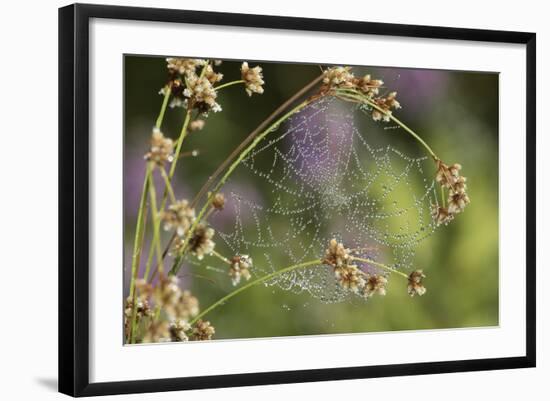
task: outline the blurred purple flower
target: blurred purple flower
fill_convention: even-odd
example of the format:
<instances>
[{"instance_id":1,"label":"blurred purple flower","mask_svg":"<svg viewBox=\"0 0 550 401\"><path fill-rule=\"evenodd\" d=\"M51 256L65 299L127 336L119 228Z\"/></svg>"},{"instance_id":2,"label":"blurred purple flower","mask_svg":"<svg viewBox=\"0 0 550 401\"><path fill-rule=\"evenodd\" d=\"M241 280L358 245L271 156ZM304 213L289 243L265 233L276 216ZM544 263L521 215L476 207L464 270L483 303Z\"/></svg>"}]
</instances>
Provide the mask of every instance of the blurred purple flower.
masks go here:
<instances>
[{"instance_id":1,"label":"blurred purple flower","mask_svg":"<svg viewBox=\"0 0 550 401\"><path fill-rule=\"evenodd\" d=\"M399 113L407 113L413 115L428 111L433 104L445 93L449 80L449 72L441 70L398 68L374 68L372 74L383 79L386 92L397 91L399 101L404 109ZM385 92L381 91L382 95Z\"/></svg>"},{"instance_id":2,"label":"blurred purple flower","mask_svg":"<svg viewBox=\"0 0 550 401\"><path fill-rule=\"evenodd\" d=\"M314 103L299 113L291 119L287 127L290 133L286 138L284 153L292 163L294 175L313 188L315 192L325 194L327 190L337 185L342 176L342 169L346 168L346 160L342 160L341 156L353 145L353 115L347 105L339 101L329 100Z\"/></svg>"}]
</instances>

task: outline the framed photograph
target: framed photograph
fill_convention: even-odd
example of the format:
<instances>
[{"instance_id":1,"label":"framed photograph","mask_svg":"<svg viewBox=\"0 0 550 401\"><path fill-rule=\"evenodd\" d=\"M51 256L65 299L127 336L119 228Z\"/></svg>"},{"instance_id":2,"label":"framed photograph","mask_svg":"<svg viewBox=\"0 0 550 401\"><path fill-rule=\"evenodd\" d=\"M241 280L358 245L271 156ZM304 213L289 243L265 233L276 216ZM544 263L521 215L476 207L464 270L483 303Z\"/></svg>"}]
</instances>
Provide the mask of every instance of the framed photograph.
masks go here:
<instances>
[{"instance_id":1,"label":"framed photograph","mask_svg":"<svg viewBox=\"0 0 550 401\"><path fill-rule=\"evenodd\" d=\"M59 261L59 391L74 396L80 396L533 367L535 361L535 34L531 33L176 10L77 4L59 9Z\"/></svg>"}]
</instances>

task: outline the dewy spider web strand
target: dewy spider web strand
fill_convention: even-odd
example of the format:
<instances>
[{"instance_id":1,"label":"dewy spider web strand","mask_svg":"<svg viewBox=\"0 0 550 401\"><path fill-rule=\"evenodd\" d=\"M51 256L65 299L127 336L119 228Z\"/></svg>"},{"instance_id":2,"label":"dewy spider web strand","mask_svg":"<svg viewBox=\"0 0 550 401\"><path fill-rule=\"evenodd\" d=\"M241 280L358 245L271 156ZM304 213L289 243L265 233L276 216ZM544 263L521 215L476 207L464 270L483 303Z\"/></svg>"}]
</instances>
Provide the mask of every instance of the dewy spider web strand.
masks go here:
<instances>
[{"instance_id":1,"label":"dewy spider web strand","mask_svg":"<svg viewBox=\"0 0 550 401\"><path fill-rule=\"evenodd\" d=\"M419 243L437 228L430 215L431 205L437 203L436 188L430 174L424 172L424 165L432 166L429 157L410 157L390 145L380 145L386 134L382 128L360 129L355 119L361 115L357 106L332 98L324 98L313 103L289 119L284 129L280 127L268 135L241 163L227 183L234 209L234 224L228 231L218 230L219 235L234 254L247 254L253 257L255 277L271 273L283 266L300 263L319 258L324 252L331 238L336 238L357 251L356 255L365 259L382 261L396 270L412 268L415 251ZM345 300L351 293L337 284L330 268L318 265L275 276L266 283L294 292L305 291L325 302L337 302ZM257 183L262 199L248 195L243 184ZM366 272L384 273L372 264L360 263L359 267Z\"/></svg>"}]
</instances>

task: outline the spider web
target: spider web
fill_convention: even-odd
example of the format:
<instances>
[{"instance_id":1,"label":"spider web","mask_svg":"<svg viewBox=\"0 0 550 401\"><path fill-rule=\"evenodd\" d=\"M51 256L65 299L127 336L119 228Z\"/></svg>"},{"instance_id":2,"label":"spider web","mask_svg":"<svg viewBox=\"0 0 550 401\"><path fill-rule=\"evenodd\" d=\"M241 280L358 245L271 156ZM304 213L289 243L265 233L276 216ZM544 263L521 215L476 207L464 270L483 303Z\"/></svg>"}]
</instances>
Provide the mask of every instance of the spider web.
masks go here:
<instances>
[{"instance_id":1,"label":"spider web","mask_svg":"<svg viewBox=\"0 0 550 401\"><path fill-rule=\"evenodd\" d=\"M336 238L349 248L356 249L359 256L400 269L412 267L416 246L437 228L430 215L431 204L438 204L434 182L424 171L428 157L410 157L386 143L392 136L371 121L372 129L358 128L357 118L367 119L356 105L331 98L316 101L292 117L284 127L273 131L242 161L226 185L230 189L232 183L241 183L230 194L234 211L234 226L227 232L217 232L234 254L248 254L253 258L256 277L299 263L323 257L330 239ZM326 302L340 302L350 296L350 292L338 286L331 267L319 265L300 269L277 276L265 284L296 292L307 291L314 297ZM252 182L260 196L249 196L246 189ZM378 272L375 266L364 264L359 267L368 272Z\"/></svg>"}]
</instances>

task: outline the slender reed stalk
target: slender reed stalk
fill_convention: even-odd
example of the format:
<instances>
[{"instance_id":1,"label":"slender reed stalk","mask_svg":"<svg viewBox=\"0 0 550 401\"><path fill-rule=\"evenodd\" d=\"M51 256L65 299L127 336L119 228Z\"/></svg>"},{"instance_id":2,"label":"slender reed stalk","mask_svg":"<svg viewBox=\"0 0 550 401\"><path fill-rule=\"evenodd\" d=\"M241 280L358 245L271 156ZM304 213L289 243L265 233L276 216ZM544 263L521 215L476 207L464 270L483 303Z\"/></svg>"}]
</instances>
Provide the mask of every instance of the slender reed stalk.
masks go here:
<instances>
[{"instance_id":1,"label":"slender reed stalk","mask_svg":"<svg viewBox=\"0 0 550 401\"><path fill-rule=\"evenodd\" d=\"M161 259L157 264L151 275L150 281L154 280L158 272L158 263L163 262L170 249L170 248L177 237L177 232L174 231L174 232L170 239L166 245L165 248L162 253Z\"/></svg>"},{"instance_id":2,"label":"slender reed stalk","mask_svg":"<svg viewBox=\"0 0 550 401\"><path fill-rule=\"evenodd\" d=\"M382 268L391 273L394 273L402 276L408 279L408 275L398 270L392 268L384 264L374 261L370 259L363 258L351 256L351 259L357 261L367 263Z\"/></svg>"},{"instance_id":3,"label":"slender reed stalk","mask_svg":"<svg viewBox=\"0 0 550 401\"><path fill-rule=\"evenodd\" d=\"M164 96L163 101L159 115L157 118L155 126L156 128L160 129L164 118L165 113L171 93L171 89L170 85L166 85L164 89Z\"/></svg>"},{"instance_id":4,"label":"slender reed stalk","mask_svg":"<svg viewBox=\"0 0 550 401\"><path fill-rule=\"evenodd\" d=\"M252 281L236 289L223 297L205 309L192 320L190 321L190 325L192 325L207 314L217 307L224 304L230 299L244 291L254 286L265 282L273 278L291 271L299 269L322 264L322 261L319 259L314 260L297 264L281 269Z\"/></svg>"},{"instance_id":5,"label":"slender reed stalk","mask_svg":"<svg viewBox=\"0 0 550 401\"><path fill-rule=\"evenodd\" d=\"M221 260L225 263L227 264L231 264L230 260L216 251L214 249L212 252L212 255Z\"/></svg>"},{"instance_id":6,"label":"slender reed stalk","mask_svg":"<svg viewBox=\"0 0 550 401\"><path fill-rule=\"evenodd\" d=\"M137 306L136 297L134 297L134 305L132 310L131 321L131 326L129 338L129 343L132 344L135 342L135 338L137 321L136 319L137 317Z\"/></svg>"},{"instance_id":7,"label":"slender reed stalk","mask_svg":"<svg viewBox=\"0 0 550 401\"><path fill-rule=\"evenodd\" d=\"M157 209L156 193L154 183L152 178L153 176L151 170L150 176L149 193L151 208L151 213L153 224L153 236L150 247L149 255L145 270L144 277L145 281L149 281L149 275L153 257L153 254L156 254L156 258L158 262L158 269L161 274L163 270L162 257L162 253L160 241L160 224L159 213Z\"/></svg>"},{"instance_id":8,"label":"slender reed stalk","mask_svg":"<svg viewBox=\"0 0 550 401\"><path fill-rule=\"evenodd\" d=\"M234 85L238 84L245 83L245 80L236 80L218 86L213 88L214 90L218 91L224 88Z\"/></svg>"},{"instance_id":9,"label":"slender reed stalk","mask_svg":"<svg viewBox=\"0 0 550 401\"><path fill-rule=\"evenodd\" d=\"M172 161L168 177L168 181L171 183L173 177L176 169L177 163L180 157L180 154L183 142L188 132L188 127L191 117L192 110L192 106L190 104L186 110L184 122L178 138L175 152L173 161ZM166 186L163 196L160 210L164 210L168 194L168 186Z\"/></svg>"},{"instance_id":10,"label":"slender reed stalk","mask_svg":"<svg viewBox=\"0 0 550 401\"><path fill-rule=\"evenodd\" d=\"M133 342L133 338L135 327L135 323L137 308L135 289L135 283L137 276L141 259L141 255L143 247L144 236L146 224L147 208L147 195L150 179L150 170L147 166L143 185L137 219L133 251L132 256L131 279L129 293L129 295L133 302L132 318L131 326L130 341ZM171 89L168 84L165 88L163 100L159 114L156 120L155 127L159 129L161 128L171 93Z\"/></svg>"},{"instance_id":11,"label":"slender reed stalk","mask_svg":"<svg viewBox=\"0 0 550 401\"><path fill-rule=\"evenodd\" d=\"M147 196L150 170L147 167L143 185L137 219L134 247L132 256L131 279L129 295L133 299L135 288L135 281L141 257L142 246L144 237L147 210L147 204L146 200ZM167 106L171 93L171 89L169 85L166 85L164 96L160 111L156 121L155 127L159 129L161 128L164 118Z\"/></svg>"},{"instance_id":12,"label":"slender reed stalk","mask_svg":"<svg viewBox=\"0 0 550 401\"><path fill-rule=\"evenodd\" d=\"M146 195L148 192L150 171L148 167L146 170L139 207L134 242L134 248L132 256L131 275L130 289L129 296L133 299L135 287L135 281L137 277L141 254L143 240L144 236L145 216L147 207L146 200Z\"/></svg>"},{"instance_id":13,"label":"slender reed stalk","mask_svg":"<svg viewBox=\"0 0 550 401\"><path fill-rule=\"evenodd\" d=\"M162 251L160 240L160 219L159 212L157 208L156 192L152 178L152 173L150 176L150 182L149 191L151 207L151 212L153 223L154 230L152 248L154 245L157 260L160 261L158 269L161 274L163 272ZM147 276L148 271L145 275Z\"/></svg>"},{"instance_id":14,"label":"slender reed stalk","mask_svg":"<svg viewBox=\"0 0 550 401\"><path fill-rule=\"evenodd\" d=\"M130 343L135 343L135 336L137 320L136 321L137 309L137 293L134 287L132 300L133 300L131 320L130 339ZM156 237L157 230L156 229L157 220L156 213L156 199L154 205L151 201L151 211L153 223L154 231L153 239L151 244L151 248L149 252L149 258L147 262L146 269L144 276L147 281L149 266L150 268L150 262L152 258L152 249L154 245ZM150 195L155 192L155 189L153 179L152 180L153 174L154 165L151 161L147 165L147 169L146 174L147 184L143 186L148 188L146 193L145 191L145 196L142 196L142 203L146 197L147 191ZM135 288L135 280L133 285Z\"/></svg>"},{"instance_id":15,"label":"slender reed stalk","mask_svg":"<svg viewBox=\"0 0 550 401\"><path fill-rule=\"evenodd\" d=\"M169 178L163 166L159 169L160 171L170 198L170 202L174 203L176 202L176 198L173 189Z\"/></svg>"},{"instance_id":16,"label":"slender reed stalk","mask_svg":"<svg viewBox=\"0 0 550 401\"><path fill-rule=\"evenodd\" d=\"M439 160L438 156L435 153L432 149L420 136L409 127L400 120L391 114L388 114L385 110L381 108L375 103L360 93L354 90L344 89L337 89L336 93L345 98L349 98L367 104L387 116L417 140L428 152L435 161Z\"/></svg>"}]
</instances>

